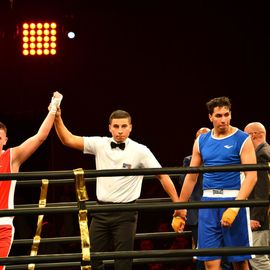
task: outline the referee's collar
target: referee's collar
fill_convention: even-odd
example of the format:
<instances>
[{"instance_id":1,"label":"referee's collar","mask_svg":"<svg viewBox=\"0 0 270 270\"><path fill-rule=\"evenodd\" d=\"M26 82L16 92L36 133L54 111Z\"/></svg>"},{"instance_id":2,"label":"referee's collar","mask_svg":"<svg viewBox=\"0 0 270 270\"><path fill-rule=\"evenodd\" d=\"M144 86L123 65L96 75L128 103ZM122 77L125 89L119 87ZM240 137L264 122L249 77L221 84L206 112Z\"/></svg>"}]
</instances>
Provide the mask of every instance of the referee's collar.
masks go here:
<instances>
[{"instance_id":1,"label":"referee's collar","mask_svg":"<svg viewBox=\"0 0 270 270\"><path fill-rule=\"evenodd\" d=\"M126 147L127 146L129 142L129 138L128 138L124 141L120 143L125 143ZM112 137L110 141L109 142L109 143L113 142L118 144L120 142L116 142L113 137Z\"/></svg>"}]
</instances>

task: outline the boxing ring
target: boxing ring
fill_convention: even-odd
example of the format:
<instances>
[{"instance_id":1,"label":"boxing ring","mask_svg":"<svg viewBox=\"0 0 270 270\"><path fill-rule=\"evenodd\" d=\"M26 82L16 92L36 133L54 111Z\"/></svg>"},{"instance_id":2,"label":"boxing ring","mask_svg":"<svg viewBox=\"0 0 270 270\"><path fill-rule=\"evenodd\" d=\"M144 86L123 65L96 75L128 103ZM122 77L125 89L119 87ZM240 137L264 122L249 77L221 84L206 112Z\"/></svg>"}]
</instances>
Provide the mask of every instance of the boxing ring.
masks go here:
<instances>
[{"instance_id":1,"label":"boxing ring","mask_svg":"<svg viewBox=\"0 0 270 270\"><path fill-rule=\"evenodd\" d=\"M92 259L99 259L104 261L105 265L113 264L114 259L133 259L134 264L154 262L165 262L172 261L191 260L194 256L209 255L217 255L270 254L270 246L254 247L248 247L205 249L144 250L101 252L90 252L90 240L88 228L88 213L123 211L145 211L172 210L182 208L186 209L205 208L232 207L269 206L269 200L248 200L204 202L172 203L168 198L146 199L140 199L136 202L132 204L108 204L98 205L93 201L89 201L86 185L87 181L94 181L97 176L143 175L147 178L150 178L157 174L168 174L171 176L189 173L217 172L230 171L244 171L265 170L269 171L270 164L251 164L249 165L218 166L208 167L181 167L146 169L93 170L76 169L67 171L52 171L26 172L7 174L0 174L0 180L6 180L17 179L17 185L23 184L26 185L40 185L40 196L38 205L34 204L16 205L14 210L0 210L0 216L37 215L37 219L36 232L32 239L15 239L13 245L20 245L31 244L30 256L11 256L7 258L0 258L0 265L6 265L6 269L45 269L67 267L73 266L85 270L91 269L90 263ZM80 235L75 237L63 237L41 238L43 217L47 214L61 214L72 213L77 213ZM46 203L48 186L54 184L64 184L67 183L75 183L75 189L77 202L70 202ZM54 254L49 254L39 255L38 252L40 243L64 243L76 241L81 243L81 252L76 253ZM171 238L181 235L191 235L190 231L185 231L181 233L172 232L136 234L136 239Z\"/></svg>"}]
</instances>

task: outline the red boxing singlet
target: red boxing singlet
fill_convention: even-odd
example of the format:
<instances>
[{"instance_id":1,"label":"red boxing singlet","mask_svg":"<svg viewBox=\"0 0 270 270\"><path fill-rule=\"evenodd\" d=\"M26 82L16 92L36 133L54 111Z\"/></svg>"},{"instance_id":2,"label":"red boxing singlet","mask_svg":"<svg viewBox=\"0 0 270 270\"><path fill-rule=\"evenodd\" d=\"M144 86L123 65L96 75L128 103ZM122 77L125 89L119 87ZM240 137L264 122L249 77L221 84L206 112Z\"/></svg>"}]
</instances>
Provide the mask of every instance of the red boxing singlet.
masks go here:
<instances>
[{"instance_id":1,"label":"red boxing singlet","mask_svg":"<svg viewBox=\"0 0 270 270\"><path fill-rule=\"evenodd\" d=\"M0 209L14 209L14 197L16 182L16 180L1 181L0 179ZM11 165L11 157L12 151L10 148L1 154L0 159L0 173L8 173L12 172ZM0 225L8 224L12 224L13 220L13 217L0 217Z\"/></svg>"},{"instance_id":2,"label":"red boxing singlet","mask_svg":"<svg viewBox=\"0 0 270 270\"><path fill-rule=\"evenodd\" d=\"M13 219L15 217L0 217L0 257L7 257L10 251L12 244L14 236L14 232ZM12 180L2 181L0 179L0 209L14 209L14 197L16 182L16 180ZM7 151L3 152L0 157L0 173L8 173L12 172L11 165L11 156L12 152L10 148ZM5 266L0 266L0 270L5 269Z\"/></svg>"}]
</instances>

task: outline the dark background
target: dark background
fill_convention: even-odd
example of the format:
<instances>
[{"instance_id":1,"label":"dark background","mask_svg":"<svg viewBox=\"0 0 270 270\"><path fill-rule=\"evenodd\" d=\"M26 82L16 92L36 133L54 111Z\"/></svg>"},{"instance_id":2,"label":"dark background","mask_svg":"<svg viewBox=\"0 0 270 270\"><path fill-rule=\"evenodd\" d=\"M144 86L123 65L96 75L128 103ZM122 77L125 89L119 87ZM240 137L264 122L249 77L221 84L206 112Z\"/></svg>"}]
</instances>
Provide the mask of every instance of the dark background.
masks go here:
<instances>
[{"instance_id":1,"label":"dark background","mask_svg":"<svg viewBox=\"0 0 270 270\"><path fill-rule=\"evenodd\" d=\"M80 135L108 135L108 116L114 110L120 108L127 110L132 114L134 127L131 137L149 147L164 166L179 166L184 156L190 153L195 133L202 126L210 126L205 105L210 98L223 95L229 96L232 101L232 124L242 129L249 121L261 121L268 129L269 125L268 111L269 65L269 18L266 6L261 3L240 3L233 1L194 1L187 3L180 1L127 1L49 0L45 1L25 0L1 0L0 13L1 40L0 55L1 97L0 118L9 128L9 147L20 143L36 131L47 112L47 108L53 91L57 90L63 93L62 114L67 127L74 133ZM16 30L22 21L31 19L36 20L48 18L56 20L59 26L59 44L57 57L23 57L20 52L20 32ZM60 169L70 169L81 167L88 169L94 168L93 159L61 146L53 130L45 145L40 149L22 166L21 170ZM64 32L73 24L77 31L77 37L73 40L67 39Z\"/></svg>"}]
</instances>

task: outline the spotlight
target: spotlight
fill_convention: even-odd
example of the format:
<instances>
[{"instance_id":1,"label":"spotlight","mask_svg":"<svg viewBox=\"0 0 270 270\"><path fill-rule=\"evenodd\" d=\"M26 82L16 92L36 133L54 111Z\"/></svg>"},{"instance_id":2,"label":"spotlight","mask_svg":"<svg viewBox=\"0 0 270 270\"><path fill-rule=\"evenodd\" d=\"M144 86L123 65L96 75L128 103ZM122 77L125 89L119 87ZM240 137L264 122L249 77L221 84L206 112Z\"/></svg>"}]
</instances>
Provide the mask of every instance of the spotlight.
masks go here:
<instances>
[{"instance_id":1,"label":"spotlight","mask_svg":"<svg viewBox=\"0 0 270 270\"><path fill-rule=\"evenodd\" d=\"M71 31L69 31L68 30L67 35L69 39L74 39L76 35L75 36L75 32Z\"/></svg>"},{"instance_id":2,"label":"spotlight","mask_svg":"<svg viewBox=\"0 0 270 270\"><path fill-rule=\"evenodd\" d=\"M77 30L77 20L74 14L70 13L65 15L65 20L62 26L62 31L65 37L69 38L70 39L75 39L78 33Z\"/></svg>"},{"instance_id":3,"label":"spotlight","mask_svg":"<svg viewBox=\"0 0 270 270\"><path fill-rule=\"evenodd\" d=\"M24 22L21 27L22 37L22 55L27 56L55 55L57 52L57 24L54 22Z\"/></svg>"}]
</instances>

